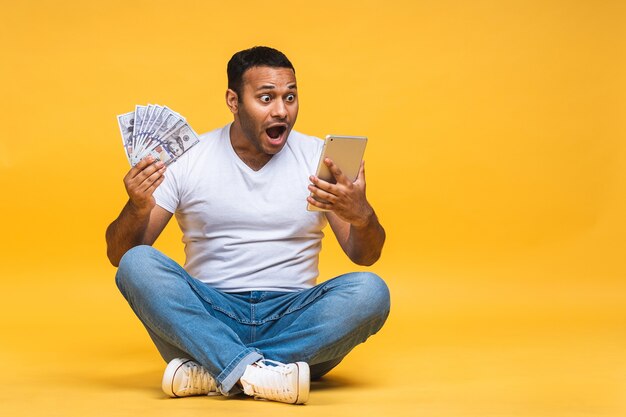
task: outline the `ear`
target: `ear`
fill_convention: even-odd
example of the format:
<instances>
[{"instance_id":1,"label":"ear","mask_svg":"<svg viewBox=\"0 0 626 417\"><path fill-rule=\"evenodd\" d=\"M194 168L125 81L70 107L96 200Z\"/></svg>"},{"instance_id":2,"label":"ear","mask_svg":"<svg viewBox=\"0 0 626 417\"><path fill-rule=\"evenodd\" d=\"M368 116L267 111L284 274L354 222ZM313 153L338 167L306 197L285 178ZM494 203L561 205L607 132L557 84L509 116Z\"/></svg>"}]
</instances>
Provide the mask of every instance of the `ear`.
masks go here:
<instances>
[{"instance_id":1,"label":"ear","mask_svg":"<svg viewBox=\"0 0 626 417\"><path fill-rule=\"evenodd\" d=\"M237 114L238 110L238 104L239 102L237 93L233 90L229 88L226 92L225 99L226 97L226 103L228 107L233 114Z\"/></svg>"}]
</instances>

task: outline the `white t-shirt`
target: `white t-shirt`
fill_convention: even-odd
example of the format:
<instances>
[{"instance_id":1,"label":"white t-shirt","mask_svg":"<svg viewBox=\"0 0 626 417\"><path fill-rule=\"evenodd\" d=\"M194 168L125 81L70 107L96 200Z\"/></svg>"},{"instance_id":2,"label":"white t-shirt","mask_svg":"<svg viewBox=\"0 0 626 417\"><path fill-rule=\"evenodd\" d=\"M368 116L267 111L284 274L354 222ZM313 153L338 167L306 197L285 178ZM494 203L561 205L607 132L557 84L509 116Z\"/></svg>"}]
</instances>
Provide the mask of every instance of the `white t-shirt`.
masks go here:
<instances>
[{"instance_id":1,"label":"white t-shirt","mask_svg":"<svg viewBox=\"0 0 626 417\"><path fill-rule=\"evenodd\" d=\"M154 193L157 204L175 215L183 234L186 257L185 268L191 275L215 288L227 292L252 291L294 291L314 286L318 273L318 259L326 218L323 212L307 212L308 177L315 172L323 145L320 139L292 131L283 149L258 171L251 170L236 154L230 142L229 125L200 136L200 142L169 167L165 174L165 180Z\"/></svg>"}]
</instances>

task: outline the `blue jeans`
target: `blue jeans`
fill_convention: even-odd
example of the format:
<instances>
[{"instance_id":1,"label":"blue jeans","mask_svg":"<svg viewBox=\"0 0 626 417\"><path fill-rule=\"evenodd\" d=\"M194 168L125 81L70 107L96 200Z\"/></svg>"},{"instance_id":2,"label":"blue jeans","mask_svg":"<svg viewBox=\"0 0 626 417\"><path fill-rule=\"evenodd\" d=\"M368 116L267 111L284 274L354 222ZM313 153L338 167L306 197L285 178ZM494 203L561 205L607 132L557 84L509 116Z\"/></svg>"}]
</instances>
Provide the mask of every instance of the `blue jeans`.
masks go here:
<instances>
[{"instance_id":1,"label":"blue jeans","mask_svg":"<svg viewBox=\"0 0 626 417\"><path fill-rule=\"evenodd\" d=\"M142 245L130 249L121 259L116 278L117 286L144 325L164 360L168 362L177 357L186 357L194 360L206 368L215 379L223 395L239 392L236 383L244 373L246 366L264 358L286 363L304 361L310 365L312 380L320 377L338 364L346 354L381 328L388 316L390 305L389 291L384 281L374 274L365 272L345 274L306 290L294 292L251 291L240 293L226 293L215 289L190 276L180 265L152 247Z\"/></svg>"}]
</instances>

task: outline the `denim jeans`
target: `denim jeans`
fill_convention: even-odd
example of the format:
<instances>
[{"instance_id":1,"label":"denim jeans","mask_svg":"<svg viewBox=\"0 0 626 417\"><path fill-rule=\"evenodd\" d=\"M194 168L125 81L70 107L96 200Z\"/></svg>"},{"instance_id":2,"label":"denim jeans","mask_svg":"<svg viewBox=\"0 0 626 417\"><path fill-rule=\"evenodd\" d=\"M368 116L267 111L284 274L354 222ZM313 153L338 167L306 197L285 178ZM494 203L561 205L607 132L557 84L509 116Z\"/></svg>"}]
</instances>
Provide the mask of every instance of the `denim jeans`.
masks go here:
<instances>
[{"instance_id":1,"label":"denim jeans","mask_svg":"<svg viewBox=\"0 0 626 417\"><path fill-rule=\"evenodd\" d=\"M235 384L244 373L246 366L263 358L286 363L302 361L309 363L312 379L318 378L338 364L346 354L381 328L388 316L390 305L389 291L384 281L374 274L363 272L345 274L306 290L293 292L253 291L238 293L226 293L215 289L190 276L180 265L152 247L143 245L132 248L121 259L116 278L117 286L144 325L164 360L168 362L177 357L186 357L194 360L206 368L215 379L222 394L227 395L240 391Z\"/></svg>"}]
</instances>

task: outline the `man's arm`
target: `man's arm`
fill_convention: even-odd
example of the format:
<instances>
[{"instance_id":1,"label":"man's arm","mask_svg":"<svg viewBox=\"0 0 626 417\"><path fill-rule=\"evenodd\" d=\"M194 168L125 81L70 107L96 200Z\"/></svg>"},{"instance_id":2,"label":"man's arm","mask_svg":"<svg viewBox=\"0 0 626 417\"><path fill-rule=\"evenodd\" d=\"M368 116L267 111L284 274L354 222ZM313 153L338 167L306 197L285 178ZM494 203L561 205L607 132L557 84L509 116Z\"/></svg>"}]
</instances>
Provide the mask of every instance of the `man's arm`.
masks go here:
<instances>
[{"instance_id":1,"label":"man's arm","mask_svg":"<svg viewBox=\"0 0 626 417\"><path fill-rule=\"evenodd\" d=\"M153 157L147 157L130 170L123 180L129 199L117 219L110 224L106 231L107 255L111 263L117 267L122 256L131 248L142 244L152 245L170 220L172 214L157 205L153 195L154 190L161 184L164 179L165 165L161 162L154 163Z\"/></svg>"},{"instance_id":2,"label":"man's arm","mask_svg":"<svg viewBox=\"0 0 626 417\"><path fill-rule=\"evenodd\" d=\"M340 245L349 258L356 264L370 266L379 259L386 236L385 232L372 207L366 199L365 191L366 185L365 180L364 161L362 163L356 180L352 183L330 159L323 160L336 180L336 184L332 184L313 176L309 177L313 185L309 185L309 190L320 199L328 202L324 204L309 196L307 201L317 207L330 210L326 215L332 229Z\"/></svg>"}]
</instances>

